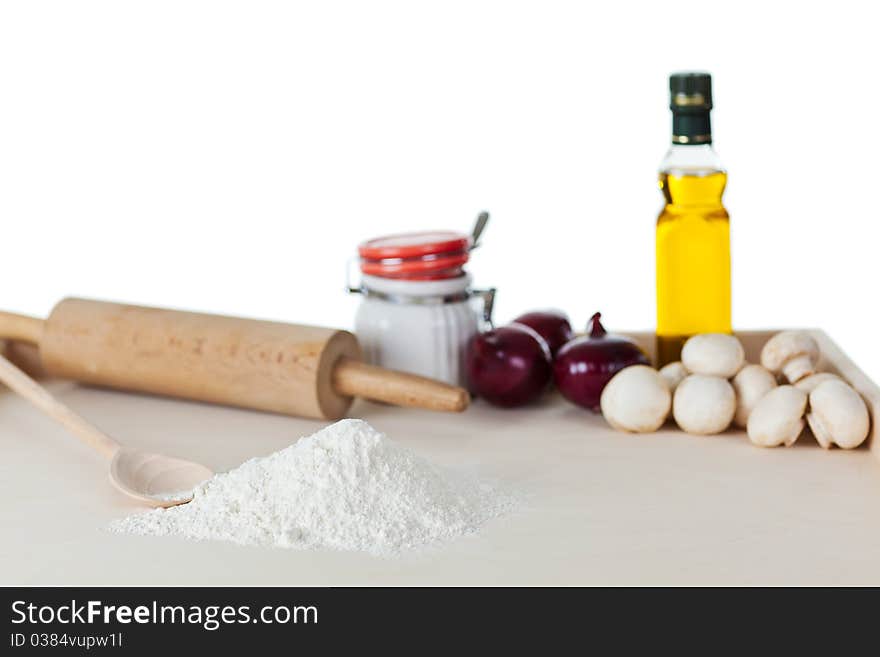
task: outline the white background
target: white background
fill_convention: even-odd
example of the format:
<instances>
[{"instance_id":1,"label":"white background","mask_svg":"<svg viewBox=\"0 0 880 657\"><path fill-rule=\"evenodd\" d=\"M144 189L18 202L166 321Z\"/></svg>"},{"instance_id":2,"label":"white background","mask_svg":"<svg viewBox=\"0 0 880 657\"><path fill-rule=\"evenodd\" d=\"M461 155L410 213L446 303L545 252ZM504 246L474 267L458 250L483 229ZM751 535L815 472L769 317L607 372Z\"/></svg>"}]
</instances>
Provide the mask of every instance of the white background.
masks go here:
<instances>
[{"instance_id":1,"label":"white background","mask_svg":"<svg viewBox=\"0 0 880 657\"><path fill-rule=\"evenodd\" d=\"M0 215L4 228L0 308L45 315L57 299L69 294L348 327L357 302L342 292L344 265L360 240L387 232L440 227L467 230L480 208L492 211L492 222L471 267L479 285L499 287L498 320L535 307L562 306L580 326L598 309L612 328L645 328L654 323L653 226L661 204L655 172L669 141L667 74L694 67L714 73L716 145L731 175L725 200L732 217L735 324L739 327L808 326L824 327L875 379L880 379L880 355L875 340L878 203L880 48L869 3L733 3L399 2L45 2L32 0L0 3Z\"/></svg>"}]
</instances>

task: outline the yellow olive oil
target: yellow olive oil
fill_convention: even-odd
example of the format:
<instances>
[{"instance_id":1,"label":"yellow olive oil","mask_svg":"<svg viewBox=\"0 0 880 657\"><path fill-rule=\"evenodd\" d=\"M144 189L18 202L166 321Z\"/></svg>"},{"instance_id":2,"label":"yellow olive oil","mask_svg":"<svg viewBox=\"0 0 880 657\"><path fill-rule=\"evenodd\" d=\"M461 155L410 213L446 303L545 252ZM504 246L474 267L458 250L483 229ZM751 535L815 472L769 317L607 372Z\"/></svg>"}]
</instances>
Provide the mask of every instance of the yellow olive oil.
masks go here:
<instances>
[{"instance_id":1,"label":"yellow olive oil","mask_svg":"<svg viewBox=\"0 0 880 657\"><path fill-rule=\"evenodd\" d=\"M711 77L706 73L677 73L670 76L670 107L673 117L672 145L660 167L659 186L666 202L656 225L657 351L660 366L679 359L682 345L692 335L709 332L731 333L731 274L729 238L729 216L722 203L727 176L712 146L710 115L712 107Z\"/></svg>"},{"instance_id":2,"label":"yellow olive oil","mask_svg":"<svg viewBox=\"0 0 880 657\"><path fill-rule=\"evenodd\" d=\"M656 232L656 268L658 359L664 364L678 359L683 342L691 335L708 332L731 333L731 297L729 231L729 216L722 204L721 198L726 182L726 175L722 170L701 174L692 174L676 172L660 172L659 185L665 196L666 204L657 221Z\"/></svg>"}]
</instances>

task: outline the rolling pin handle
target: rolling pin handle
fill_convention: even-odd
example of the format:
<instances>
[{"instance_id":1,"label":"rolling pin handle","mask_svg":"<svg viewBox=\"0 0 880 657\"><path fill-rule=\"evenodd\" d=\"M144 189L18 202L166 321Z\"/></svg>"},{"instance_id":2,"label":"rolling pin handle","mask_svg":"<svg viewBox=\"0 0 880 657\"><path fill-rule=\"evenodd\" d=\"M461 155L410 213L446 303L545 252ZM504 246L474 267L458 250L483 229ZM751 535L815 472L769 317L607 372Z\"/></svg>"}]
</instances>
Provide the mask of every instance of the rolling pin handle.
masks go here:
<instances>
[{"instance_id":1,"label":"rolling pin handle","mask_svg":"<svg viewBox=\"0 0 880 657\"><path fill-rule=\"evenodd\" d=\"M382 368L349 358L344 357L337 362L332 373L332 385L336 392L348 396L355 396L402 406L422 408L439 411L456 412L464 411L470 403L469 393L465 389L416 375Z\"/></svg>"},{"instance_id":2,"label":"rolling pin handle","mask_svg":"<svg viewBox=\"0 0 880 657\"><path fill-rule=\"evenodd\" d=\"M28 343L39 347L42 338L45 321L41 319L29 316L0 311L0 338Z\"/></svg>"}]
</instances>

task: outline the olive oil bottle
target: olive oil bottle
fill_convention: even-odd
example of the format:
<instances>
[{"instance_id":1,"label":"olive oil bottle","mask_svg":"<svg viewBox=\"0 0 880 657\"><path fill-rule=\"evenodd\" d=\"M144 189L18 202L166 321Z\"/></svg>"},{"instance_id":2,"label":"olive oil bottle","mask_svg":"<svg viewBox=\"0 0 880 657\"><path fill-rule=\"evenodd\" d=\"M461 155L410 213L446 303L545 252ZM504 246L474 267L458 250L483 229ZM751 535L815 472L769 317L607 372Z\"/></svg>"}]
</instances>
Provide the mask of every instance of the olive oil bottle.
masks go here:
<instances>
[{"instance_id":1,"label":"olive oil bottle","mask_svg":"<svg viewBox=\"0 0 880 657\"><path fill-rule=\"evenodd\" d=\"M708 332L731 333L731 288L729 232L729 216L721 202L728 176L712 146L710 112L712 105L711 78L708 73L677 73L670 76L670 105L673 115L672 145L660 167L659 186L664 195L665 205L657 220L656 229L657 350L659 365L678 360L683 343L691 335Z\"/></svg>"}]
</instances>

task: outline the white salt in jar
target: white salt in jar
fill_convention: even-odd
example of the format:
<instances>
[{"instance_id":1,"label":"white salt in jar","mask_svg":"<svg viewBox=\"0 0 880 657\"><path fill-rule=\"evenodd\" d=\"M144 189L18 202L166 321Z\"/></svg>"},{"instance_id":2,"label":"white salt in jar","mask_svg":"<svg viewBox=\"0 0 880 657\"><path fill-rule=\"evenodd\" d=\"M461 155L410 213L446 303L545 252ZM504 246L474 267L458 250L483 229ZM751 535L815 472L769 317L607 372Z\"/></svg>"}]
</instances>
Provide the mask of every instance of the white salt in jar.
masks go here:
<instances>
[{"instance_id":1,"label":"white salt in jar","mask_svg":"<svg viewBox=\"0 0 880 657\"><path fill-rule=\"evenodd\" d=\"M464 356L467 343L478 331L481 319L490 320L494 290L474 290L471 286L471 276L462 269L469 252L469 237L455 233L433 232L391 236L365 242L359 249L362 275L360 286L349 286L349 291L364 295L355 318L355 330L367 362L432 378L456 385L465 385Z\"/></svg>"}]
</instances>

